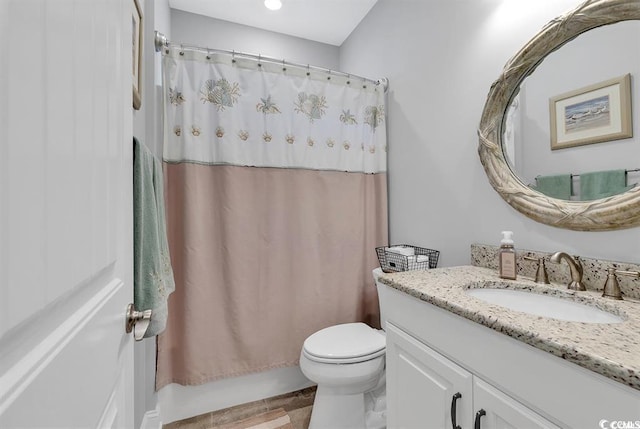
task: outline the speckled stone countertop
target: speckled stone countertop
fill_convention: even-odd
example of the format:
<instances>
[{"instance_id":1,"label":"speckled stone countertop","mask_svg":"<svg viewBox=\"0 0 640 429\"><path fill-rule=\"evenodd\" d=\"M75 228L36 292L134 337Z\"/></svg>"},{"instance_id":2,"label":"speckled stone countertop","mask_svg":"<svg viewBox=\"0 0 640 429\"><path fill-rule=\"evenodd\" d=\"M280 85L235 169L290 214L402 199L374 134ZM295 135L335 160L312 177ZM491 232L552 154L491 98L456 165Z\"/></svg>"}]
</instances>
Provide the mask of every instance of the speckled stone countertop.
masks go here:
<instances>
[{"instance_id":1,"label":"speckled stone countertop","mask_svg":"<svg viewBox=\"0 0 640 429\"><path fill-rule=\"evenodd\" d=\"M381 282L417 298L509 336L636 389L640 391L640 301L629 299L618 301L602 298L597 291L578 292L569 290L565 286L556 284L546 285L537 284L530 279L519 277L516 281L500 279L496 270L477 266L461 266L426 270L382 274ZM611 324L598 324L564 321L511 310L504 307L488 303L465 293L467 289L480 287L501 288L530 291L536 293L556 296L591 305L622 317L623 322Z\"/></svg>"}]
</instances>

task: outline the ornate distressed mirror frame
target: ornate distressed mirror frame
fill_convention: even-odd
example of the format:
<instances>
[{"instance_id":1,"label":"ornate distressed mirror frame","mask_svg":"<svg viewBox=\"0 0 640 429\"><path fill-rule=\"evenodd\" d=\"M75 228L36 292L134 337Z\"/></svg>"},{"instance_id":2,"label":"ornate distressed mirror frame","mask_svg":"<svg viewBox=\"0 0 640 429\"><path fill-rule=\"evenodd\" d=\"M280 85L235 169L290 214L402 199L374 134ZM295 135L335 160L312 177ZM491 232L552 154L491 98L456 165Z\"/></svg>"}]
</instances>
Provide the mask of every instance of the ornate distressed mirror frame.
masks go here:
<instances>
[{"instance_id":1,"label":"ornate distressed mirror frame","mask_svg":"<svg viewBox=\"0 0 640 429\"><path fill-rule=\"evenodd\" d=\"M513 98L518 94L520 85L549 54L584 32L601 26L623 21L640 19L640 0L587 0L575 9L551 21L506 64L501 75L491 86L479 125L479 156L491 184L504 200L517 210L536 221L561 228L585 231L598 231L628 228L640 225L640 186L619 195L592 201L569 201L551 198L528 187L513 173L506 160L502 147L504 118Z\"/></svg>"}]
</instances>

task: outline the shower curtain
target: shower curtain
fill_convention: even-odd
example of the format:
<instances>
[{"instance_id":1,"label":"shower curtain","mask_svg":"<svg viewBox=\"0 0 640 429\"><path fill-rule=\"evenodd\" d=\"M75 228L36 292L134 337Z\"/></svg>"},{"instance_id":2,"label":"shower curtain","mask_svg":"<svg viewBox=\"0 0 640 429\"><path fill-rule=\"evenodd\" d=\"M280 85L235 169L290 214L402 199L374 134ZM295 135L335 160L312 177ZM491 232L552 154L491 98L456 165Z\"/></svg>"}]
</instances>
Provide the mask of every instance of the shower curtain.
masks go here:
<instances>
[{"instance_id":1,"label":"shower curtain","mask_svg":"<svg viewBox=\"0 0 640 429\"><path fill-rule=\"evenodd\" d=\"M369 81L235 56L168 47L163 54L163 71L165 128L164 159L168 236L176 288L169 301L169 317L166 330L158 339L156 388L172 383L189 385L297 364L304 339L317 330L334 324L361 321L379 327L378 300L370 271L378 265L374 247L388 244L387 219L385 100L383 88Z\"/></svg>"}]
</instances>

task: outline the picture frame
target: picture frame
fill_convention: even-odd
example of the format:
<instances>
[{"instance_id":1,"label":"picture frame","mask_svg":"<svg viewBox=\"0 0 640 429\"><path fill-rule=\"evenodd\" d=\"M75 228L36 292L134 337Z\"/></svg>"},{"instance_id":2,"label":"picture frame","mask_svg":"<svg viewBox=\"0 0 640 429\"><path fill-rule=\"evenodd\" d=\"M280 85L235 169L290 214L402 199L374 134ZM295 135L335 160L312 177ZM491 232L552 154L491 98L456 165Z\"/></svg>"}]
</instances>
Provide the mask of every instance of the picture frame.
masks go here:
<instances>
[{"instance_id":1,"label":"picture frame","mask_svg":"<svg viewBox=\"0 0 640 429\"><path fill-rule=\"evenodd\" d=\"M141 99L142 85L142 64L143 30L143 21L142 12L138 0L132 0L134 4L132 11L132 58L133 98L133 108L139 110L141 107L142 97Z\"/></svg>"},{"instance_id":2,"label":"picture frame","mask_svg":"<svg viewBox=\"0 0 640 429\"><path fill-rule=\"evenodd\" d=\"M567 148L633 137L631 103L631 74L621 76L578 89L550 98L549 102L551 150Z\"/></svg>"}]
</instances>

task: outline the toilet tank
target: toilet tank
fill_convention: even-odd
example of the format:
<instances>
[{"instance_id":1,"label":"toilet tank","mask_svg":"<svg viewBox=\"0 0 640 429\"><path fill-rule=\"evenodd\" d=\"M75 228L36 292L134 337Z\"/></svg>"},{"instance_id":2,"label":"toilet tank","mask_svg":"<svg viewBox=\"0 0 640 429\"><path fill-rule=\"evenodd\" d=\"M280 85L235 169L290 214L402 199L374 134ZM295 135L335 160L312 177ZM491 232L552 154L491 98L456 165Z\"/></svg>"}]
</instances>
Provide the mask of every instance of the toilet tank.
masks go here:
<instances>
[{"instance_id":1,"label":"toilet tank","mask_svg":"<svg viewBox=\"0 0 640 429\"><path fill-rule=\"evenodd\" d=\"M386 297L385 289L389 287L383 284L378 281L379 276L383 274L382 268L378 267L372 271L373 276L376 286L378 294L379 305L380 315L380 324L382 329L385 330L386 328L386 315L385 308L386 304L385 295Z\"/></svg>"}]
</instances>

